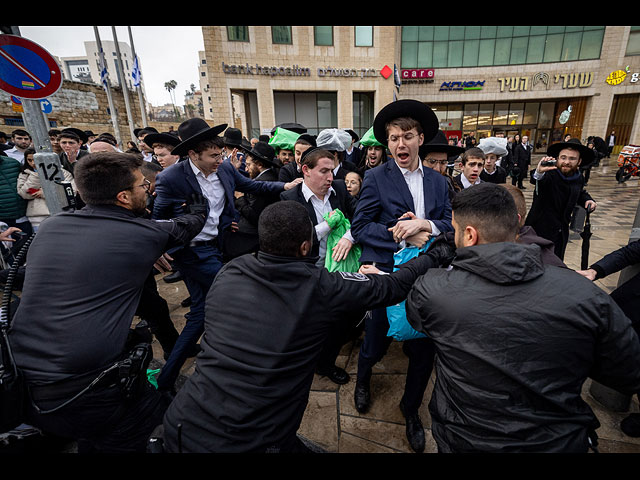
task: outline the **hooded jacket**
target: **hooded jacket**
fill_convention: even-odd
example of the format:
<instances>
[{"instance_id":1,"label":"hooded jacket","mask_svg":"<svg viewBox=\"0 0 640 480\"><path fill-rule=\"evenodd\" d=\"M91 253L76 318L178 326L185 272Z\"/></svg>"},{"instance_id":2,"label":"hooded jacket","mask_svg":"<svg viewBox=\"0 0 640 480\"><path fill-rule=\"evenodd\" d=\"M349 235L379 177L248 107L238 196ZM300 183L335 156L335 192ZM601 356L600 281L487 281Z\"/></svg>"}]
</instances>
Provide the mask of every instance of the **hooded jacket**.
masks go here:
<instances>
[{"instance_id":1,"label":"hooded jacket","mask_svg":"<svg viewBox=\"0 0 640 480\"><path fill-rule=\"evenodd\" d=\"M600 426L594 414L581 396L581 388L588 377L622 392L635 393L640 386L640 345L629 320L605 292L572 270L542 264L539 246L510 243L493 243L458 249L450 270L432 269L416 282L406 301L407 316L411 326L433 338L436 346L436 382L430 405L433 435L441 452L585 452L588 448L588 436Z\"/></svg>"}]
</instances>

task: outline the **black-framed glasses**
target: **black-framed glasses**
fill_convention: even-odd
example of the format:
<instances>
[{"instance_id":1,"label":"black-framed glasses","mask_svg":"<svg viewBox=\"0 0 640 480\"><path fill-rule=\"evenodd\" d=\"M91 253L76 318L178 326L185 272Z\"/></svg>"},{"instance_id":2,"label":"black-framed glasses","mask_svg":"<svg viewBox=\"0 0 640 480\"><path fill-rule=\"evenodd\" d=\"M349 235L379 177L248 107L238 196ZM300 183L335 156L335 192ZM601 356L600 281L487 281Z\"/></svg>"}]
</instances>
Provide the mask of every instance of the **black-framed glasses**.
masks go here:
<instances>
[{"instance_id":1,"label":"black-framed glasses","mask_svg":"<svg viewBox=\"0 0 640 480\"><path fill-rule=\"evenodd\" d=\"M139 185L135 185L129 189L131 190L134 188L139 187L143 187L147 193L150 191L151 183L148 179L145 179L143 184Z\"/></svg>"},{"instance_id":2,"label":"black-framed glasses","mask_svg":"<svg viewBox=\"0 0 640 480\"><path fill-rule=\"evenodd\" d=\"M438 164L442 165L446 165L448 164L448 160L438 160L430 158L427 158L426 160L429 164L434 165Z\"/></svg>"}]
</instances>

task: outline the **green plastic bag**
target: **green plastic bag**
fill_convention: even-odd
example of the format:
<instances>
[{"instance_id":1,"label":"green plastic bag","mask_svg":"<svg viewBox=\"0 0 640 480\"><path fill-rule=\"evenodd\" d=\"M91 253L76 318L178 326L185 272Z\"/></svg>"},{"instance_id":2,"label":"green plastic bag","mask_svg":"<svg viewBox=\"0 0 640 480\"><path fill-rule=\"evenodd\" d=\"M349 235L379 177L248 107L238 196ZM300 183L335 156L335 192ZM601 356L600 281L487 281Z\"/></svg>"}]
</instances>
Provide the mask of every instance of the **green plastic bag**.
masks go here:
<instances>
[{"instance_id":1,"label":"green plastic bag","mask_svg":"<svg viewBox=\"0 0 640 480\"><path fill-rule=\"evenodd\" d=\"M338 262L333 259L331 253L333 248L347 231L351 228L350 222L338 208L330 217L328 212L323 217L328 223L331 229L327 237L327 248L325 258L325 268L331 272L356 272L360 269L360 264L359 260L362 252L362 247L358 244L354 244L351 249L346 258Z\"/></svg>"},{"instance_id":2,"label":"green plastic bag","mask_svg":"<svg viewBox=\"0 0 640 480\"><path fill-rule=\"evenodd\" d=\"M278 152L281 150L289 150L293 151L296 142L300 136L300 134L280 127L277 127L272 138L267 142Z\"/></svg>"},{"instance_id":3,"label":"green plastic bag","mask_svg":"<svg viewBox=\"0 0 640 480\"><path fill-rule=\"evenodd\" d=\"M160 371L160 369L155 369L153 370L147 369L147 378L150 384L151 383L157 390L158 386L157 384L156 377Z\"/></svg>"},{"instance_id":4,"label":"green plastic bag","mask_svg":"<svg viewBox=\"0 0 640 480\"><path fill-rule=\"evenodd\" d=\"M373 133L373 127L371 127L363 136L360 140L359 142L361 146L366 146L364 147L373 146L379 146L387 148L386 147L386 146L379 142L375 137Z\"/></svg>"}]
</instances>

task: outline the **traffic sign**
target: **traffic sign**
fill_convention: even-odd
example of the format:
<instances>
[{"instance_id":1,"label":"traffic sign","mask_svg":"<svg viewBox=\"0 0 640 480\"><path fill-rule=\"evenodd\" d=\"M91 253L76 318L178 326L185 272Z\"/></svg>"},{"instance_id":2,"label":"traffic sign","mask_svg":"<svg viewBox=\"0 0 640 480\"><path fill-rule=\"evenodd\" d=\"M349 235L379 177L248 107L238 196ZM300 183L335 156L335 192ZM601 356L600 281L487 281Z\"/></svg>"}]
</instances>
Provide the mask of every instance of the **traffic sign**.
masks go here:
<instances>
[{"instance_id":1,"label":"traffic sign","mask_svg":"<svg viewBox=\"0 0 640 480\"><path fill-rule=\"evenodd\" d=\"M23 112L22 102L21 99L15 96L11 96L12 106L13 110L17 112ZM40 102L41 109L43 113L48 114L52 112L52 106L51 102L47 99L41 99Z\"/></svg>"},{"instance_id":2,"label":"traffic sign","mask_svg":"<svg viewBox=\"0 0 640 480\"><path fill-rule=\"evenodd\" d=\"M13 35L3 34L0 38L0 89L10 94L29 99L42 99L55 93L62 84L62 76L59 66L53 57L39 45L23 37Z\"/></svg>"}]
</instances>

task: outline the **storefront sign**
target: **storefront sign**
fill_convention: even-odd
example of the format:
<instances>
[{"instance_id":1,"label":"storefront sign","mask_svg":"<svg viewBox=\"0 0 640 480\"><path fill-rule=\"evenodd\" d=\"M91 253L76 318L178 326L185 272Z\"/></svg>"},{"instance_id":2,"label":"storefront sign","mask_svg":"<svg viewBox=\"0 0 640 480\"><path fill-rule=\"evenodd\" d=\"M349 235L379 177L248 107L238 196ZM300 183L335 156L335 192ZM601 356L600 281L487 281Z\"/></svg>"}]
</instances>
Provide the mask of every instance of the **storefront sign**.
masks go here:
<instances>
[{"instance_id":1,"label":"storefront sign","mask_svg":"<svg viewBox=\"0 0 640 480\"><path fill-rule=\"evenodd\" d=\"M458 81L452 82L443 82L440 87L440 91L479 90L483 88L485 81L466 81L462 82Z\"/></svg>"},{"instance_id":2,"label":"storefront sign","mask_svg":"<svg viewBox=\"0 0 640 480\"><path fill-rule=\"evenodd\" d=\"M629 83L637 83L640 79L640 73L636 72L632 74L629 66L625 66L625 70L617 70L610 73L605 80L606 83L613 86L621 84L625 80L628 75L629 77Z\"/></svg>"},{"instance_id":3,"label":"storefront sign","mask_svg":"<svg viewBox=\"0 0 640 480\"><path fill-rule=\"evenodd\" d=\"M434 83L435 69L403 69L400 74L401 78L403 84L420 83Z\"/></svg>"},{"instance_id":4,"label":"storefront sign","mask_svg":"<svg viewBox=\"0 0 640 480\"><path fill-rule=\"evenodd\" d=\"M228 65L222 62L222 67L223 73L228 74L257 75L282 76L310 76L311 74L310 68L297 65L287 66L262 66L258 64L254 65L250 65L247 63L244 65Z\"/></svg>"},{"instance_id":5,"label":"storefront sign","mask_svg":"<svg viewBox=\"0 0 640 480\"><path fill-rule=\"evenodd\" d=\"M377 69L362 68L358 69L354 68L338 68L328 67L324 68L320 67L317 70L319 77L358 77L362 78L369 77L373 77L377 76Z\"/></svg>"},{"instance_id":6,"label":"storefront sign","mask_svg":"<svg viewBox=\"0 0 640 480\"><path fill-rule=\"evenodd\" d=\"M532 77L502 77L497 79L500 84L500 92L507 90L511 92L520 91L527 91L534 86L539 83L545 84L548 90L550 78L549 75L543 72L539 72ZM560 85L562 89L585 88L592 86L594 74L593 72L583 72L579 73L563 73L554 75L553 83Z\"/></svg>"}]
</instances>

